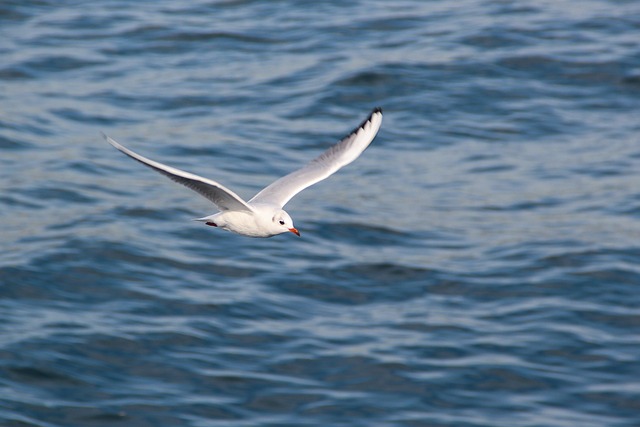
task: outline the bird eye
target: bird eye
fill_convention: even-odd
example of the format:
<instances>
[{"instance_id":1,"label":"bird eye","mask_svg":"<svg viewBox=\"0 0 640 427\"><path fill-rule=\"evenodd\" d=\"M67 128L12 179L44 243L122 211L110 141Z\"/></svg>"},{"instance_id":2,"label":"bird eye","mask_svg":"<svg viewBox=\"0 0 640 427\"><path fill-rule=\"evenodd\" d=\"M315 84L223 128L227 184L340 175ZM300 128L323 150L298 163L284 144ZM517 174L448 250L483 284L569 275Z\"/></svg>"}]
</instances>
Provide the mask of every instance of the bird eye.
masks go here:
<instances>
[{"instance_id":1,"label":"bird eye","mask_svg":"<svg viewBox=\"0 0 640 427\"><path fill-rule=\"evenodd\" d=\"M279 220L279 224L281 225L285 225L285 221L283 220Z\"/></svg>"}]
</instances>

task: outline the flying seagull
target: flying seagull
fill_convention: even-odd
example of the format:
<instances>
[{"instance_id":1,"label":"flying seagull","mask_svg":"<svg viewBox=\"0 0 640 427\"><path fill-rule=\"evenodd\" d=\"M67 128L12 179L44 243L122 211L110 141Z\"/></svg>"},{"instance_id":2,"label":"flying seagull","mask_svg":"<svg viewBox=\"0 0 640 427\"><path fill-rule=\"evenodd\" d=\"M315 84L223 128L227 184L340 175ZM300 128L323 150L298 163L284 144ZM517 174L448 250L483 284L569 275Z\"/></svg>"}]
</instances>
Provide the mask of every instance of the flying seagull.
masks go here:
<instances>
[{"instance_id":1,"label":"flying seagull","mask_svg":"<svg viewBox=\"0 0 640 427\"><path fill-rule=\"evenodd\" d=\"M249 237L269 237L286 232L291 232L300 236L289 215L283 208L289 200L302 190L328 177L360 156L373 140L381 126L382 116L382 108L375 108L366 120L340 141L303 167L277 180L262 190L247 202L232 191L215 181L151 160L136 153L103 134L104 138L117 149L137 161L151 168L173 180L197 192L214 203L220 212L201 218L196 219L210 226L217 227Z\"/></svg>"}]
</instances>

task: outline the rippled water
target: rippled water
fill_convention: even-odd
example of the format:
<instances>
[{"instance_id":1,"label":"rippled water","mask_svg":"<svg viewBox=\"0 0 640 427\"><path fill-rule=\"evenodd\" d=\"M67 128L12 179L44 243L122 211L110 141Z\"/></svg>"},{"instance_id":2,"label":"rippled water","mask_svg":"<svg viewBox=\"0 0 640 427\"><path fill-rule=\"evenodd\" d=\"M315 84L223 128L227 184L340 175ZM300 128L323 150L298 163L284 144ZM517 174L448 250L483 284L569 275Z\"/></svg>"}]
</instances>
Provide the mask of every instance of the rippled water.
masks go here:
<instances>
[{"instance_id":1,"label":"rippled water","mask_svg":"<svg viewBox=\"0 0 640 427\"><path fill-rule=\"evenodd\" d=\"M0 3L0 426L636 426L640 417L640 7L639 1L407 1L328 2L198 1L184 2L9 1ZM300 194L287 206L302 234L252 240L190 221L215 211L206 200L122 156L100 138L101 130L149 157L218 180L247 198L275 178L308 161L356 125L377 104L386 111L381 133L360 159L332 178Z\"/></svg>"}]
</instances>

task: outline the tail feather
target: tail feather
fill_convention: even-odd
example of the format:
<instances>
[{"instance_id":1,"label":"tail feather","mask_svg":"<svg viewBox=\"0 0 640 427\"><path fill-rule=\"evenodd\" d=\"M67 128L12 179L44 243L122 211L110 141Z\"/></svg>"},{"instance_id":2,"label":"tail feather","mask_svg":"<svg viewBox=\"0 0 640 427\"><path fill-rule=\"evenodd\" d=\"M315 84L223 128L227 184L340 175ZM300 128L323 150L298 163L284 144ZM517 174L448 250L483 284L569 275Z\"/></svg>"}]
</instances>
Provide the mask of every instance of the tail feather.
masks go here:
<instances>
[{"instance_id":1,"label":"tail feather","mask_svg":"<svg viewBox=\"0 0 640 427\"><path fill-rule=\"evenodd\" d=\"M195 221L203 222L207 225L215 227L218 227L218 225L213 218L217 215L210 215L210 216L199 218L192 219Z\"/></svg>"}]
</instances>

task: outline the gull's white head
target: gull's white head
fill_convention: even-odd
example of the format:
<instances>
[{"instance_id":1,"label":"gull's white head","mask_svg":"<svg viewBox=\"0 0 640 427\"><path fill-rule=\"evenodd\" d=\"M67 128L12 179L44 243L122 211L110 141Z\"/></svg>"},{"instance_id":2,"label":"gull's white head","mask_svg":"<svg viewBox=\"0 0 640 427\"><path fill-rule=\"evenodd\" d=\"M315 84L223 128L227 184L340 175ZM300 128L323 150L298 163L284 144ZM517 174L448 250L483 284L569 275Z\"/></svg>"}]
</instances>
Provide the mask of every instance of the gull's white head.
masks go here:
<instances>
[{"instance_id":1,"label":"gull's white head","mask_svg":"<svg viewBox=\"0 0 640 427\"><path fill-rule=\"evenodd\" d=\"M279 209L281 210L276 211L272 219L274 230L277 230L278 233L291 232L299 236L301 235L298 230L293 226L293 221L289 215L286 211Z\"/></svg>"}]
</instances>

